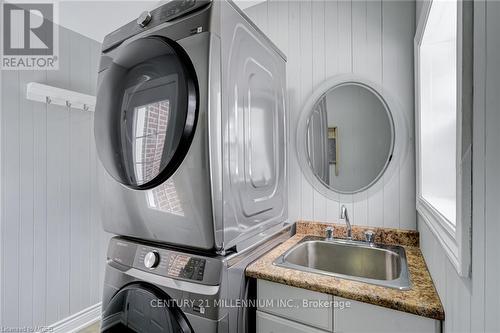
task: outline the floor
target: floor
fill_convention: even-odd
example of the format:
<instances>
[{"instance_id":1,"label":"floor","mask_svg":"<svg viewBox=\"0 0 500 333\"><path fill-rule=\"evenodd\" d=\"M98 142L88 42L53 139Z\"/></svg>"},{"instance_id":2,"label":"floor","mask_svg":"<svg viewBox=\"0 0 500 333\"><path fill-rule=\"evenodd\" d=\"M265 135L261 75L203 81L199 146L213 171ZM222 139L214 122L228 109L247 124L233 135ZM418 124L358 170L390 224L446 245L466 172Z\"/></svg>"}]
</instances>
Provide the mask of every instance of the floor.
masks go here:
<instances>
[{"instance_id":1,"label":"floor","mask_svg":"<svg viewBox=\"0 0 500 333\"><path fill-rule=\"evenodd\" d=\"M83 329L76 333L99 333L100 331L100 322L97 322Z\"/></svg>"}]
</instances>

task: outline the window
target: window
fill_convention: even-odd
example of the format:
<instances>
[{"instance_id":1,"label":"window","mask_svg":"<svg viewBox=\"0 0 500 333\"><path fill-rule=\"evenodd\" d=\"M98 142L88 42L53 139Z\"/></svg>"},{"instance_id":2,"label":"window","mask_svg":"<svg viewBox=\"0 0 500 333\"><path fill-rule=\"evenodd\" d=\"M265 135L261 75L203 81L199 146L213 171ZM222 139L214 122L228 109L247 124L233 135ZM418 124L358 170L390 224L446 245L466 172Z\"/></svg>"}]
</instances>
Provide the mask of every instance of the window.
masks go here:
<instances>
[{"instance_id":1,"label":"window","mask_svg":"<svg viewBox=\"0 0 500 333\"><path fill-rule=\"evenodd\" d=\"M432 0L423 10L419 22L415 39L416 73L416 102L417 112L416 123L417 145L417 209L420 215L437 237L461 276L469 275L470 259L471 169L471 158L472 62L472 31L471 20L466 19L473 14L466 2L447 0Z\"/></svg>"},{"instance_id":2,"label":"window","mask_svg":"<svg viewBox=\"0 0 500 333\"><path fill-rule=\"evenodd\" d=\"M457 83L457 3L453 1L434 2L429 14L420 47L420 120L421 128L420 132L421 172L421 189L423 198L440 212L449 224L456 225L456 161Z\"/></svg>"}]
</instances>

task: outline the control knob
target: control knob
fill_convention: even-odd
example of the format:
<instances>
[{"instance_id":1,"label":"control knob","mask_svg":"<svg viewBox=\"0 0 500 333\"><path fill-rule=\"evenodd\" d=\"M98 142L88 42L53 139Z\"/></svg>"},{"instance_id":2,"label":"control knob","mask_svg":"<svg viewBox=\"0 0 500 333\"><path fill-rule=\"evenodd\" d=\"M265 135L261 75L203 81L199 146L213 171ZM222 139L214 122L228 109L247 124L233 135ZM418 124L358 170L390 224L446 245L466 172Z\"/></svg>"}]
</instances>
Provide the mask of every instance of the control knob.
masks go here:
<instances>
[{"instance_id":1,"label":"control knob","mask_svg":"<svg viewBox=\"0 0 500 333\"><path fill-rule=\"evenodd\" d=\"M152 18L151 14L149 11L145 11L141 13L136 22L139 25L143 28L149 24Z\"/></svg>"},{"instance_id":2,"label":"control knob","mask_svg":"<svg viewBox=\"0 0 500 333\"><path fill-rule=\"evenodd\" d=\"M147 253L144 258L144 264L146 268L152 269L158 266L158 265L160 261L160 257L158 252L151 251Z\"/></svg>"}]
</instances>

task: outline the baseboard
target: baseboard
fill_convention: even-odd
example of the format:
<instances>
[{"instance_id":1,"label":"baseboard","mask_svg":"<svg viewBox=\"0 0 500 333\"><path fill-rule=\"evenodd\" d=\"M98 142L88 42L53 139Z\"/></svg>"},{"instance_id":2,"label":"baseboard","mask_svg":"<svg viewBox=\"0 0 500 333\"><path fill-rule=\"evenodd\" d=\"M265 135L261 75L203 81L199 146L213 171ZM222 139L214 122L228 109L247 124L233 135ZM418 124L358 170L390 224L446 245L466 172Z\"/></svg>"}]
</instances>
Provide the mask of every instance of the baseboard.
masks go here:
<instances>
[{"instance_id":1,"label":"baseboard","mask_svg":"<svg viewBox=\"0 0 500 333\"><path fill-rule=\"evenodd\" d=\"M75 314L61 320L49 326L49 329L44 332L59 333L74 333L98 321L101 317L101 303L97 303Z\"/></svg>"}]
</instances>

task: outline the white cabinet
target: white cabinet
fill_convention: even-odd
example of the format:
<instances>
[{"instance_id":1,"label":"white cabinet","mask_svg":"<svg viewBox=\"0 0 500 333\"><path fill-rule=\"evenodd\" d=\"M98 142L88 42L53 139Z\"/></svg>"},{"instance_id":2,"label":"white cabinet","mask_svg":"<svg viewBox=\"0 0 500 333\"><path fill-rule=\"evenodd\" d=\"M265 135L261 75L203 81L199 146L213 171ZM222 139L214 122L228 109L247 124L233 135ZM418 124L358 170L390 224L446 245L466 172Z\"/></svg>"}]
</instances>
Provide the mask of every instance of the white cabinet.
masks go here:
<instances>
[{"instance_id":1,"label":"white cabinet","mask_svg":"<svg viewBox=\"0 0 500 333\"><path fill-rule=\"evenodd\" d=\"M333 327L333 312L332 307L321 307L320 303L324 305L333 302L333 296L304 289L288 286L283 284L275 283L263 280L258 280L257 287L257 294L259 310L285 318L322 329L328 331L332 331ZM260 305L266 304L265 307Z\"/></svg>"},{"instance_id":2,"label":"white cabinet","mask_svg":"<svg viewBox=\"0 0 500 333\"><path fill-rule=\"evenodd\" d=\"M302 324L273 315L268 314L264 312L257 311L256 316L256 331L259 333L323 333L330 332L321 330Z\"/></svg>"},{"instance_id":3,"label":"white cabinet","mask_svg":"<svg viewBox=\"0 0 500 333\"><path fill-rule=\"evenodd\" d=\"M334 331L345 333L363 332L376 333L404 333L402 332L411 333L440 332L440 321L435 320L411 314L361 302L335 297L339 304L349 304L349 307L339 308L341 307L334 308Z\"/></svg>"},{"instance_id":4,"label":"white cabinet","mask_svg":"<svg viewBox=\"0 0 500 333\"><path fill-rule=\"evenodd\" d=\"M256 320L257 333L294 333L311 332L315 333L328 332L356 333L360 332L381 333L436 333L440 332L441 325L440 321L378 306L342 298L321 293L258 279L257 286L258 309Z\"/></svg>"}]
</instances>

